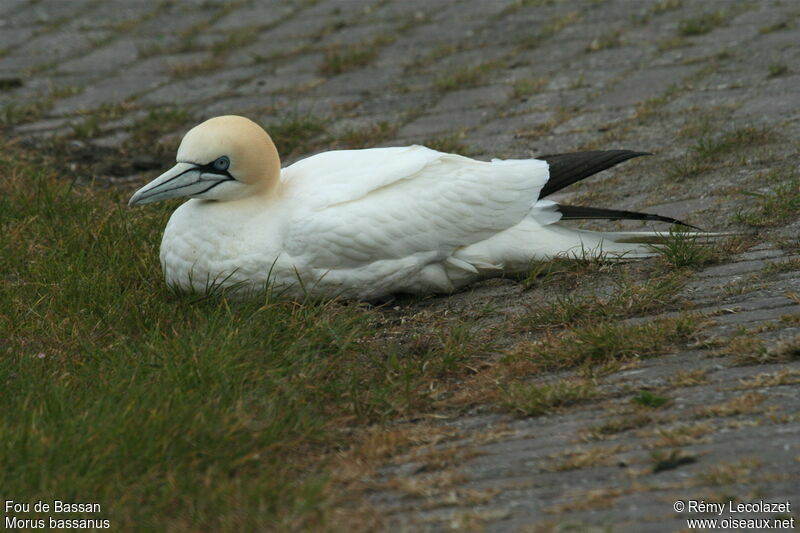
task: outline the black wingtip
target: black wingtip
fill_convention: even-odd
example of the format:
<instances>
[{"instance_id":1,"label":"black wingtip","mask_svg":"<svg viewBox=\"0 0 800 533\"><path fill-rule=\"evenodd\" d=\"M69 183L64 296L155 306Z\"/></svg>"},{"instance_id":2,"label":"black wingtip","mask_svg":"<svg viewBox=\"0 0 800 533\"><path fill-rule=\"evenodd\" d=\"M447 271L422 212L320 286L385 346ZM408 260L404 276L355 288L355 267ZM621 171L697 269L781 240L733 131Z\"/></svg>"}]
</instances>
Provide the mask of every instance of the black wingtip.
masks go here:
<instances>
[{"instance_id":1,"label":"black wingtip","mask_svg":"<svg viewBox=\"0 0 800 533\"><path fill-rule=\"evenodd\" d=\"M562 215L562 220L587 220L591 219L600 220L639 220L663 222L680 225L703 232L701 228L695 226L674 218L654 214L620 210L557 204L557 208Z\"/></svg>"},{"instance_id":2,"label":"black wingtip","mask_svg":"<svg viewBox=\"0 0 800 533\"><path fill-rule=\"evenodd\" d=\"M549 179L540 192L539 198L543 198L574 183L633 158L652 154L648 152L644 152L628 150L607 150L605 151L593 151L559 154L541 155L536 158L545 161L549 164Z\"/></svg>"}]
</instances>

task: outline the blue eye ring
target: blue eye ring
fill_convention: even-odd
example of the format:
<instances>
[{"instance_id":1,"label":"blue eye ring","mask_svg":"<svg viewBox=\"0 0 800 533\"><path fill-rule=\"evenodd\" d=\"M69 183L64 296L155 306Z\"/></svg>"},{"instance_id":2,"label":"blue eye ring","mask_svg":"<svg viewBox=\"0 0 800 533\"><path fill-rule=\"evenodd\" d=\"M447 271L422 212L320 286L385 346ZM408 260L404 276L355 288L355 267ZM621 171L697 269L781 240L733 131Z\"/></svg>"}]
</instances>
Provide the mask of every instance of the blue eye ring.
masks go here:
<instances>
[{"instance_id":1,"label":"blue eye ring","mask_svg":"<svg viewBox=\"0 0 800 533\"><path fill-rule=\"evenodd\" d=\"M229 168L230 164L230 159L226 156L222 156L213 161L212 165L215 170L221 171L225 171Z\"/></svg>"}]
</instances>

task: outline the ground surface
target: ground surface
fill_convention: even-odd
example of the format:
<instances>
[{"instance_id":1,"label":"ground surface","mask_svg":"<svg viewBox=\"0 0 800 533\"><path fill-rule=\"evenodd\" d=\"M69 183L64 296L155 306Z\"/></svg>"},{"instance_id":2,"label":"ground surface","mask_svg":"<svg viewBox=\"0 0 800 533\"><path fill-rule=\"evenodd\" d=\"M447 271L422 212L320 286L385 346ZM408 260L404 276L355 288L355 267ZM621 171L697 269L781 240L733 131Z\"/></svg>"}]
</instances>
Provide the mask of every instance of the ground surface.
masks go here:
<instances>
[{"instance_id":1,"label":"ground surface","mask_svg":"<svg viewBox=\"0 0 800 533\"><path fill-rule=\"evenodd\" d=\"M7 131L59 156L77 179L134 189L168 165L181 133L199 120L219 114L244 114L270 127L288 161L327 148L419 143L479 157L523 157L582 149L629 148L655 153L570 190L561 200L677 216L707 229L744 231L750 236L719 262L685 271L680 290L661 307L618 317L624 324L638 324L691 311L699 329L656 358L631 358L603 371L578 370L577 378L595 388L594 397L543 409L498 409L473 397L436 415L396 422L403 425L432 424L449 437L426 448L426 461L413 453L386 458L372 473L356 506L368 505L388 529L427 530L549 531L575 524L612 525L614 531L672 531L686 527L687 514L673 511L674 500L790 501L800 507L800 365L797 346L800 291L797 232L800 107L800 7L795 2L580 0L550 1L398 1L238 2L4 1L0 9L0 120ZM565 284L542 282L527 290L517 281L495 279L451 297L398 302L381 313L387 324L415 323L435 316L493 334L495 356L527 350L537 337L537 326L507 328L575 289L581 295L613 291L613 282L606 271ZM573 379L572 370L530 374L533 385ZM654 270L631 268L633 283L645 283Z\"/></svg>"}]
</instances>

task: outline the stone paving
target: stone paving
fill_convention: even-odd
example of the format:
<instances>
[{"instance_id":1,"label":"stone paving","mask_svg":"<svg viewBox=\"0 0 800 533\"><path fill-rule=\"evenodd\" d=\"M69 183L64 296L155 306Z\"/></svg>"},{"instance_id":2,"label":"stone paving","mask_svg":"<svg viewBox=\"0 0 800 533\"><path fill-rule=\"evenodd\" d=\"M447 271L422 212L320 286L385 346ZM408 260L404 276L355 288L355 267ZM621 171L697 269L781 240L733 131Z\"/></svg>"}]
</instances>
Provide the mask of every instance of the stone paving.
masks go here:
<instances>
[{"instance_id":1,"label":"stone paving","mask_svg":"<svg viewBox=\"0 0 800 533\"><path fill-rule=\"evenodd\" d=\"M622 209L645 209L719 231L753 231L736 218L781 184L769 176L795 176L782 194L796 193L800 124L800 4L791 1L691 0L386 0L252 1L5 0L0 6L0 123L8 134L65 154L80 177L107 181L133 189L169 163L181 133L204 118L231 113L248 115L275 133L287 162L322 149L417 143L479 157L524 157L583 149L626 148L650 151L656 155L604 174L558 198ZM687 527L683 515L672 510L676 499L800 501L800 408L798 219L794 217L760 225L750 247L693 275L681 294L687 308L708 320L697 343L597 380L608 399L536 417L515 418L478 406L440 424L458 429L469 446L473 451L455 470L450 483L436 483L409 458L395 461L376 473L375 482L417 481L418 491L381 489L368 496L389 530L551 531L608 526L615 531L673 531ZM518 284L500 279L453 296L400 306L402 312L450 309L455 315L478 302L498 303L527 298ZM639 390L657 390L671 398L668 407L597 437L591 430L631 416L630 397ZM745 364L726 340L734 336L764 343L750 349L763 364ZM489 320L499 323L519 310L500 310Z\"/></svg>"}]
</instances>

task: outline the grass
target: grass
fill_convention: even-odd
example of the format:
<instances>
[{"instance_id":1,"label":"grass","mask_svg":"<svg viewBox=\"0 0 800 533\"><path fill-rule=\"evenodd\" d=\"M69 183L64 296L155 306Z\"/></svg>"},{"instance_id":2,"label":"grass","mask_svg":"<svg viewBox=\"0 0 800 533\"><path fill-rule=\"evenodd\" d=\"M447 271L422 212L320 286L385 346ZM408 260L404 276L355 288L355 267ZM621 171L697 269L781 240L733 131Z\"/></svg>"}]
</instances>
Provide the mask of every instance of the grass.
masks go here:
<instances>
[{"instance_id":1,"label":"grass","mask_svg":"<svg viewBox=\"0 0 800 533\"><path fill-rule=\"evenodd\" d=\"M785 64L776 62L770 64L768 68L768 73L769 71L768 77L772 78L777 77L783 76L789 72L789 67Z\"/></svg>"},{"instance_id":2,"label":"grass","mask_svg":"<svg viewBox=\"0 0 800 533\"><path fill-rule=\"evenodd\" d=\"M356 149L372 147L388 139L396 130L397 126L386 121L382 121L375 124L371 124L358 128L354 127L348 128L336 135L335 144L343 148L352 149Z\"/></svg>"},{"instance_id":3,"label":"grass","mask_svg":"<svg viewBox=\"0 0 800 533\"><path fill-rule=\"evenodd\" d=\"M671 400L667 397L656 394L646 390L645 389L632 398L632 402L637 405L648 408L659 408L669 404Z\"/></svg>"},{"instance_id":4,"label":"grass","mask_svg":"<svg viewBox=\"0 0 800 533\"><path fill-rule=\"evenodd\" d=\"M616 262L605 254L582 248L580 252L575 252L559 255L549 260L535 260L531 261L528 272L523 282L526 288L531 288L543 283L548 283L557 279L562 279L566 285L573 284L579 280L597 276L601 273L611 270Z\"/></svg>"},{"instance_id":5,"label":"grass","mask_svg":"<svg viewBox=\"0 0 800 533\"><path fill-rule=\"evenodd\" d=\"M521 98L532 95L537 93L546 86L548 82L547 78L541 77L536 78L528 78L516 80L513 85L513 96L516 98Z\"/></svg>"},{"instance_id":6,"label":"grass","mask_svg":"<svg viewBox=\"0 0 800 533\"><path fill-rule=\"evenodd\" d=\"M690 268L700 268L717 260L720 254L719 250L708 244L701 241L702 235L696 231L674 226L669 229L669 234L663 241L653 248L663 262L670 267L675 269Z\"/></svg>"},{"instance_id":7,"label":"grass","mask_svg":"<svg viewBox=\"0 0 800 533\"><path fill-rule=\"evenodd\" d=\"M674 301L683 283L684 275L678 273L652 279L639 284L626 277L616 282L616 286L607 297L593 294L583 297L572 294L565 296L557 296L552 303L531 313L524 321L527 326L535 328L565 327L571 324L623 318L638 315L663 308Z\"/></svg>"},{"instance_id":8,"label":"grass","mask_svg":"<svg viewBox=\"0 0 800 533\"><path fill-rule=\"evenodd\" d=\"M677 370L669 379L670 385L674 387L682 387L702 385L709 383L708 370L704 369L697 369L692 371L684 370Z\"/></svg>"},{"instance_id":9,"label":"grass","mask_svg":"<svg viewBox=\"0 0 800 533\"><path fill-rule=\"evenodd\" d=\"M139 142L146 143L151 143L159 137L166 134L175 132L189 121L190 117L186 110L178 108L158 108L150 111L145 115L136 121L129 129L133 139Z\"/></svg>"},{"instance_id":10,"label":"grass","mask_svg":"<svg viewBox=\"0 0 800 533\"><path fill-rule=\"evenodd\" d=\"M656 428L655 430L642 432L641 436L646 437L657 437L646 445L650 448L677 447L697 444L710 441L708 435L714 431L714 427L708 422L698 422L691 424L680 424L670 428Z\"/></svg>"},{"instance_id":11,"label":"grass","mask_svg":"<svg viewBox=\"0 0 800 533\"><path fill-rule=\"evenodd\" d=\"M678 180L695 177L700 174L716 169L745 163L743 154L755 147L766 146L779 138L778 134L766 127L746 126L741 126L731 130L715 131L715 126L705 117L690 124L681 131L681 135L697 139L686 156L677 160L667 174L671 178ZM732 155L737 155L739 159L732 159Z\"/></svg>"},{"instance_id":12,"label":"grass","mask_svg":"<svg viewBox=\"0 0 800 533\"><path fill-rule=\"evenodd\" d=\"M436 79L434 84L436 89L442 91L450 91L460 89L476 87L482 84L490 72L501 66L501 62L495 61L487 61L473 66L469 66L454 70L442 75Z\"/></svg>"},{"instance_id":13,"label":"grass","mask_svg":"<svg viewBox=\"0 0 800 533\"><path fill-rule=\"evenodd\" d=\"M46 100L38 100L20 104L16 104L12 103L4 105L0 111L0 126L5 127L12 127L21 124L35 121L43 116L52 106L52 101L48 99Z\"/></svg>"},{"instance_id":14,"label":"grass","mask_svg":"<svg viewBox=\"0 0 800 533\"><path fill-rule=\"evenodd\" d=\"M667 38L659 41L658 46L658 52L664 52L675 49L690 46L691 42L684 37L678 36Z\"/></svg>"},{"instance_id":15,"label":"grass","mask_svg":"<svg viewBox=\"0 0 800 533\"><path fill-rule=\"evenodd\" d=\"M643 24L648 23L655 16L680 8L683 4L683 0L660 0L647 10L638 20Z\"/></svg>"},{"instance_id":16,"label":"grass","mask_svg":"<svg viewBox=\"0 0 800 533\"><path fill-rule=\"evenodd\" d=\"M744 193L753 198L750 207L740 209L734 217L734 221L755 227L771 227L780 226L795 220L800 212L800 176L795 169L778 169L764 176L762 181L773 184L766 192L750 192Z\"/></svg>"},{"instance_id":17,"label":"grass","mask_svg":"<svg viewBox=\"0 0 800 533\"><path fill-rule=\"evenodd\" d=\"M190 63L182 63L174 64L169 67L170 74L175 78L180 79L192 77L213 71L222 67L225 63L219 57L211 56L203 60Z\"/></svg>"},{"instance_id":18,"label":"grass","mask_svg":"<svg viewBox=\"0 0 800 533\"><path fill-rule=\"evenodd\" d=\"M800 370L789 368L784 368L773 373L763 373L747 378L740 378L737 389L741 389L764 388L785 385L792 385L800 383Z\"/></svg>"},{"instance_id":19,"label":"grass","mask_svg":"<svg viewBox=\"0 0 800 533\"><path fill-rule=\"evenodd\" d=\"M586 434L587 438L591 440L600 440L627 431L643 427L654 422L654 418L648 414L633 414L626 416L620 416L608 419L603 423L589 428Z\"/></svg>"},{"instance_id":20,"label":"grass","mask_svg":"<svg viewBox=\"0 0 800 533\"><path fill-rule=\"evenodd\" d=\"M608 464L613 456L624 449L621 445L607 447L599 446L574 452L572 451L562 454L563 460L554 465L548 465L544 469L548 471L558 472L590 468Z\"/></svg>"},{"instance_id":21,"label":"grass","mask_svg":"<svg viewBox=\"0 0 800 533\"><path fill-rule=\"evenodd\" d=\"M465 156L470 156L474 154L474 150L463 142L466 135L466 131L460 131L455 133L426 139L422 144L432 149L447 153L453 153Z\"/></svg>"},{"instance_id":22,"label":"grass","mask_svg":"<svg viewBox=\"0 0 800 533\"><path fill-rule=\"evenodd\" d=\"M629 324L611 321L588 321L560 334L548 333L541 342L520 342L506 357L507 361L516 361L522 363L518 369L531 372L580 367L602 367L616 363L654 356L668 351L673 344L691 338L700 326L695 316L684 314L674 318L660 319L638 324Z\"/></svg>"},{"instance_id":23,"label":"grass","mask_svg":"<svg viewBox=\"0 0 800 533\"><path fill-rule=\"evenodd\" d=\"M460 327L444 328L415 352L382 342L371 310L355 305L285 301L268 296L234 304L221 296L196 297L173 292L165 286L158 262L158 240L174 203L146 210L125 209L126 193L72 187L38 158L7 145L1 156L5 174L0 184L0 273L0 381L5 386L0 405L6 414L0 421L0 460L6 466L0 473L0 486L20 500L98 501L103 515L119 530L160 527L176 530L325 530L326 514L339 495L327 467L338 456L327 452L348 449L355 429L431 408L436 384L460 371L479 343L471 331Z\"/></svg>"},{"instance_id":24,"label":"grass","mask_svg":"<svg viewBox=\"0 0 800 533\"><path fill-rule=\"evenodd\" d=\"M791 272L800 270L800 258L794 258L777 262L767 262L761 271L767 274Z\"/></svg>"},{"instance_id":25,"label":"grass","mask_svg":"<svg viewBox=\"0 0 800 533\"><path fill-rule=\"evenodd\" d=\"M281 157L306 153L315 147L315 140L321 137L327 130L327 125L325 120L310 113L301 113L296 111L287 113L265 124L265 128L269 133L275 143Z\"/></svg>"},{"instance_id":26,"label":"grass","mask_svg":"<svg viewBox=\"0 0 800 533\"><path fill-rule=\"evenodd\" d=\"M678 28L679 35L685 37L698 36L706 34L716 28L724 25L728 19L728 14L724 9L716 11L697 16L697 17L680 21Z\"/></svg>"},{"instance_id":27,"label":"grass","mask_svg":"<svg viewBox=\"0 0 800 533\"><path fill-rule=\"evenodd\" d=\"M762 462L757 459L743 459L738 461L721 463L708 467L697 474L698 481L703 485L719 486L724 485L730 485L746 483L749 479L752 471L762 466Z\"/></svg>"},{"instance_id":28,"label":"grass","mask_svg":"<svg viewBox=\"0 0 800 533\"><path fill-rule=\"evenodd\" d=\"M361 68L372 62L378 53L378 48L370 44L371 45L355 45L347 47L331 47L327 49L319 69L320 74L331 76Z\"/></svg>"},{"instance_id":29,"label":"grass","mask_svg":"<svg viewBox=\"0 0 800 533\"><path fill-rule=\"evenodd\" d=\"M589 53L622 46L621 36L622 32L619 30L614 30L593 40L585 49L585 52Z\"/></svg>"},{"instance_id":30,"label":"grass","mask_svg":"<svg viewBox=\"0 0 800 533\"><path fill-rule=\"evenodd\" d=\"M93 115L85 118L83 121L74 123L72 125L73 132L72 133L73 137L79 139L89 139L98 136L102 131L102 122L98 116Z\"/></svg>"},{"instance_id":31,"label":"grass","mask_svg":"<svg viewBox=\"0 0 800 533\"><path fill-rule=\"evenodd\" d=\"M539 32L529 37L520 39L519 47L523 49L530 49L538 47L544 41L556 35L566 28L581 21L583 17L581 13L577 11L571 11L555 17L548 21Z\"/></svg>"},{"instance_id":32,"label":"grass","mask_svg":"<svg viewBox=\"0 0 800 533\"><path fill-rule=\"evenodd\" d=\"M766 25L759 28L759 33L764 34L787 30L793 28L794 26L792 22L785 20L769 25Z\"/></svg>"},{"instance_id":33,"label":"grass","mask_svg":"<svg viewBox=\"0 0 800 533\"><path fill-rule=\"evenodd\" d=\"M514 412L527 416L547 414L559 408L576 404L597 397L598 393L592 384L583 380L562 380L552 383L538 384L512 383L502 391L499 401L501 406Z\"/></svg>"},{"instance_id":34,"label":"grass","mask_svg":"<svg viewBox=\"0 0 800 533\"><path fill-rule=\"evenodd\" d=\"M724 417L728 417L743 414L751 413L759 409L761 404L766 400L766 396L760 393L754 392L750 392L736 397L726 402L718 404L700 407L695 409L694 414L695 418Z\"/></svg>"},{"instance_id":35,"label":"grass","mask_svg":"<svg viewBox=\"0 0 800 533\"><path fill-rule=\"evenodd\" d=\"M651 471L653 474L665 471L675 469L681 466L694 463L697 461L695 457L684 453L678 450L672 450L668 453L658 450L653 450L651 453L651 459L653 463Z\"/></svg>"}]
</instances>

